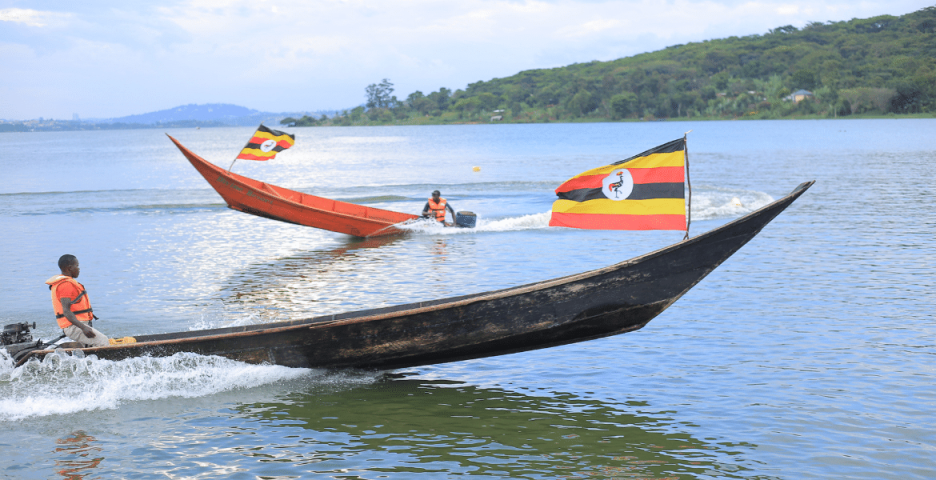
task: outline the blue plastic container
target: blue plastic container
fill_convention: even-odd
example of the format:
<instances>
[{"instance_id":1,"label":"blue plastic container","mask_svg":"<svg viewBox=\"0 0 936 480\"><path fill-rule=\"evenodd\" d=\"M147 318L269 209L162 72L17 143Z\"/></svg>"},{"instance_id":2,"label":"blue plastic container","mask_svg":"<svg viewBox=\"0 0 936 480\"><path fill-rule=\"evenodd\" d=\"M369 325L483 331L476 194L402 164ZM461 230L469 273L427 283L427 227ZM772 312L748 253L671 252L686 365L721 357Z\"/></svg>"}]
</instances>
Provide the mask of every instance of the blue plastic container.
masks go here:
<instances>
[{"instance_id":1,"label":"blue plastic container","mask_svg":"<svg viewBox=\"0 0 936 480\"><path fill-rule=\"evenodd\" d=\"M455 222L458 227L469 228L474 228L476 225L477 216L473 212L467 211L458 211L455 216Z\"/></svg>"}]
</instances>

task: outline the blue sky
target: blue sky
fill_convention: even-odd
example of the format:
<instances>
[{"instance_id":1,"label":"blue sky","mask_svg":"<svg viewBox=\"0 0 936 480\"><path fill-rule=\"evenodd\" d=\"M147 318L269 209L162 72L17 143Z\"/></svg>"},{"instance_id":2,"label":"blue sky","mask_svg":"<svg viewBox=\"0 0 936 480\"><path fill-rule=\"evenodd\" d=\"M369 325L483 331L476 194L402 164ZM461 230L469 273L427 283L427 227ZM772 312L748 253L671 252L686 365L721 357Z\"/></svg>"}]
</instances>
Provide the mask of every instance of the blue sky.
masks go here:
<instances>
[{"instance_id":1,"label":"blue sky","mask_svg":"<svg viewBox=\"0 0 936 480\"><path fill-rule=\"evenodd\" d=\"M59 118L108 118L143 113L186 104L230 103L271 112L340 109L363 103L365 86L389 77L401 99L417 89L427 93L444 87L456 90L476 81L508 76L523 70L626 57L672 45L738 35L763 34L772 28L789 24L800 27L811 21L839 21L885 14L902 15L933 5L933 0L862 1L858 0L671 0L667 1L529 0L390 1L368 0L177 0L141 2L91 0L47 1L0 0L0 63L4 66L0 87L0 119Z\"/></svg>"}]
</instances>

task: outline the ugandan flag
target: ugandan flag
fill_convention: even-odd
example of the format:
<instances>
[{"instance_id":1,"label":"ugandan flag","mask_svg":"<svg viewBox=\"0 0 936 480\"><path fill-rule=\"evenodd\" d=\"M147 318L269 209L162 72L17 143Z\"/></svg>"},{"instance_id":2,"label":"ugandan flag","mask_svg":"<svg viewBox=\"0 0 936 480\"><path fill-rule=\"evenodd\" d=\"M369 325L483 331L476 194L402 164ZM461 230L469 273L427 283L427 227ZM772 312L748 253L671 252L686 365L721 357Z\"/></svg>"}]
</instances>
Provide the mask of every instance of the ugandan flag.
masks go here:
<instances>
[{"instance_id":1,"label":"ugandan flag","mask_svg":"<svg viewBox=\"0 0 936 480\"><path fill-rule=\"evenodd\" d=\"M284 132L270 129L261 124L251 139L240 153L235 159L255 160L262 161L273 159L277 153L289 148L295 143L295 136Z\"/></svg>"},{"instance_id":2,"label":"ugandan flag","mask_svg":"<svg viewBox=\"0 0 936 480\"><path fill-rule=\"evenodd\" d=\"M685 170L685 138L680 138L621 161L584 172L568 180L556 189L558 200L554 202L549 225L585 229L626 230L687 230L684 186Z\"/></svg>"}]
</instances>

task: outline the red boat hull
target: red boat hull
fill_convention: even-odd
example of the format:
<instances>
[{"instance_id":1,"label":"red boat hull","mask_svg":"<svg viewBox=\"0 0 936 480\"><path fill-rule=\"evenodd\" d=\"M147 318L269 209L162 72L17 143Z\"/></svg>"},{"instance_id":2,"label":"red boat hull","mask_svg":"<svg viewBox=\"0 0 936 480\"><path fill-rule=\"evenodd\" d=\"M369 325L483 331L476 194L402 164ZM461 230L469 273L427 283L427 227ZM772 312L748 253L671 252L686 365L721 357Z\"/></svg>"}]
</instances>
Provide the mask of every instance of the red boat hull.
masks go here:
<instances>
[{"instance_id":1,"label":"red boat hull","mask_svg":"<svg viewBox=\"0 0 936 480\"><path fill-rule=\"evenodd\" d=\"M306 194L256 180L223 170L190 151L175 139L168 136L183 154L205 179L222 197L231 209L276 220L362 237L373 237L402 233L394 225L419 218L418 216L354 204Z\"/></svg>"}]
</instances>

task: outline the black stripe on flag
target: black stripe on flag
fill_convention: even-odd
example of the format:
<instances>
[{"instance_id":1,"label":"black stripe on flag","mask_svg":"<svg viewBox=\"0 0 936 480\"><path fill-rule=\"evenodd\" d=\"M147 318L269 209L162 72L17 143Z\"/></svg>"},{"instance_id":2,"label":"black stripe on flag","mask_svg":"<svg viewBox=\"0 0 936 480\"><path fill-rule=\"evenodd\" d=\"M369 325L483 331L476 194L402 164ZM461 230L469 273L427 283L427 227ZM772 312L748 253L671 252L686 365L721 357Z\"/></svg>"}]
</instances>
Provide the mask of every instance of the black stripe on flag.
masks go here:
<instances>
[{"instance_id":1,"label":"black stripe on flag","mask_svg":"<svg viewBox=\"0 0 936 480\"><path fill-rule=\"evenodd\" d=\"M660 154L671 153L684 150L685 143L684 138L680 138L664 144L663 144L641 153L620 161L614 163L611 165L619 165L641 157L646 157L655 154Z\"/></svg>"},{"instance_id":2,"label":"black stripe on flag","mask_svg":"<svg viewBox=\"0 0 936 480\"><path fill-rule=\"evenodd\" d=\"M631 193L626 199L633 200L642 200L664 198L685 198L685 188L684 183L680 182L674 183L661 183L635 184ZM562 192L557 194L560 199L582 202L591 200L607 198L600 188L592 188L588 189L579 189L566 192Z\"/></svg>"},{"instance_id":3,"label":"black stripe on flag","mask_svg":"<svg viewBox=\"0 0 936 480\"><path fill-rule=\"evenodd\" d=\"M262 144L250 143L249 143L243 148L257 149L261 149ZM286 149L278 144L276 146L271 149L271 150L276 152L280 152Z\"/></svg>"}]
</instances>

